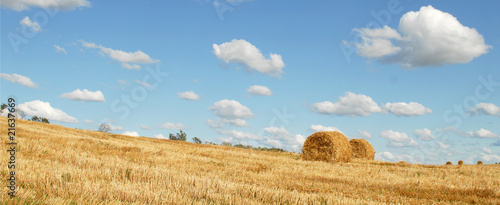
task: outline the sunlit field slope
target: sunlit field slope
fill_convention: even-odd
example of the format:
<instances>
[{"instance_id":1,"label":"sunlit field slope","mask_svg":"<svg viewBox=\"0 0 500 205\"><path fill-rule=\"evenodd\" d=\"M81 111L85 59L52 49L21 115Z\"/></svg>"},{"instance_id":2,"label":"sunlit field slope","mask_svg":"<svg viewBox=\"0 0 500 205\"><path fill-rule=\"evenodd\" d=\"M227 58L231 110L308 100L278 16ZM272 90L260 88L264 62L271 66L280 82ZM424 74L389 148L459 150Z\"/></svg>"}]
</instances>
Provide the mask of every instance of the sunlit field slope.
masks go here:
<instances>
[{"instance_id":1,"label":"sunlit field slope","mask_svg":"<svg viewBox=\"0 0 500 205\"><path fill-rule=\"evenodd\" d=\"M383 203L418 204L473 204L500 204L500 165L453 165L449 166L405 165L376 161L358 161L336 164L301 160L299 154L259 151L222 146L204 145L143 137L134 137L84 130L73 129L60 126L21 120L17 120L18 149L16 173L18 188L16 197L11 198L7 194L8 161L7 146L7 118L0 118L2 147L1 158L1 204L219 204L379 204Z\"/></svg>"}]
</instances>

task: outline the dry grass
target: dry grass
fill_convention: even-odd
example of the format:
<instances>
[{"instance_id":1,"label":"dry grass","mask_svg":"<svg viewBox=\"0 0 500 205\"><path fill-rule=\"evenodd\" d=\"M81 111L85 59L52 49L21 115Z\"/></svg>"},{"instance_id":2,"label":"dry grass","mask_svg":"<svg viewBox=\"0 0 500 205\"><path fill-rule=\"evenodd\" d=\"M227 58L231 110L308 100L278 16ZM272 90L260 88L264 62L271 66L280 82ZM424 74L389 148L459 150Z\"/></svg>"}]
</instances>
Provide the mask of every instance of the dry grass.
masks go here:
<instances>
[{"instance_id":1,"label":"dry grass","mask_svg":"<svg viewBox=\"0 0 500 205\"><path fill-rule=\"evenodd\" d=\"M362 159L373 160L375 156L375 151L373 147L369 142L364 139L353 139L348 142L350 143L352 150L352 154L353 158L358 158Z\"/></svg>"},{"instance_id":2,"label":"dry grass","mask_svg":"<svg viewBox=\"0 0 500 205\"><path fill-rule=\"evenodd\" d=\"M464 162L461 160L459 160L458 163L458 165L464 165Z\"/></svg>"},{"instance_id":3,"label":"dry grass","mask_svg":"<svg viewBox=\"0 0 500 205\"><path fill-rule=\"evenodd\" d=\"M335 131L325 131L321 132L317 132L308 137L304 143L302 151L302 158L306 160L317 160L329 162L347 162L351 161L352 157L352 149L346 136L339 132Z\"/></svg>"},{"instance_id":4,"label":"dry grass","mask_svg":"<svg viewBox=\"0 0 500 205\"><path fill-rule=\"evenodd\" d=\"M449 161L445 163L447 164L445 165L453 165L453 163Z\"/></svg>"},{"instance_id":5,"label":"dry grass","mask_svg":"<svg viewBox=\"0 0 500 205\"><path fill-rule=\"evenodd\" d=\"M299 159L301 155L290 153L279 153L258 151L222 146L204 145L142 137L138 138L112 134L66 128L61 126L18 120L17 131L19 147L18 158L17 181L19 189L16 198L9 198L6 194L7 160L7 151L0 152L0 167L1 185L0 204L218 204L397 204L497 204L500 196L500 165L485 164L481 166L471 165L455 166L411 165L399 166L395 163L355 159L349 163L330 163L319 161L306 161ZM2 150L6 150L6 118L1 117L0 122Z\"/></svg>"}]
</instances>

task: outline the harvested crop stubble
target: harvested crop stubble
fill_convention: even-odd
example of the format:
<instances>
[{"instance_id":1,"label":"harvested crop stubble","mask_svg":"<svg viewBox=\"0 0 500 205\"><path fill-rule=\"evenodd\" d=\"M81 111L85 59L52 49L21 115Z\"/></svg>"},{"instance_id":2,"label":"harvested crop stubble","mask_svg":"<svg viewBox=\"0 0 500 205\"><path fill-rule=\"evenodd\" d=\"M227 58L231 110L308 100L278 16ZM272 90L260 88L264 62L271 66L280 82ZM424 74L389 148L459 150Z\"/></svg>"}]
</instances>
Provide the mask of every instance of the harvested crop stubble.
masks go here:
<instances>
[{"instance_id":1,"label":"harvested crop stubble","mask_svg":"<svg viewBox=\"0 0 500 205\"><path fill-rule=\"evenodd\" d=\"M373 160L375 156L375 151L372 145L367 141L363 139L353 139L348 142L350 143L352 150L352 157L355 158L365 159L369 160Z\"/></svg>"},{"instance_id":2,"label":"harvested crop stubble","mask_svg":"<svg viewBox=\"0 0 500 205\"><path fill-rule=\"evenodd\" d=\"M409 165L409 163L405 161L399 161L397 164L401 166L405 165Z\"/></svg>"},{"instance_id":3,"label":"harvested crop stubble","mask_svg":"<svg viewBox=\"0 0 500 205\"><path fill-rule=\"evenodd\" d=\"M317 132L308 137L305 142L302 151L302 155L303 159L308 160L317 160L331 162L347 162L351 161L352 157L352 151L351 146L346 136L339 132L335 131L325 131L321 132Z\"/></svg>"},{"instance_id":4,"label":"harvested crop stubble","mask_svg":"<svg viewBox=\"0 0 500 205\"><path fill-rule=\"evenodd\" d=\"M448 161L447 163L446 161L446 165L453 165L452 162Z\"/></svg>"}]
</instances>

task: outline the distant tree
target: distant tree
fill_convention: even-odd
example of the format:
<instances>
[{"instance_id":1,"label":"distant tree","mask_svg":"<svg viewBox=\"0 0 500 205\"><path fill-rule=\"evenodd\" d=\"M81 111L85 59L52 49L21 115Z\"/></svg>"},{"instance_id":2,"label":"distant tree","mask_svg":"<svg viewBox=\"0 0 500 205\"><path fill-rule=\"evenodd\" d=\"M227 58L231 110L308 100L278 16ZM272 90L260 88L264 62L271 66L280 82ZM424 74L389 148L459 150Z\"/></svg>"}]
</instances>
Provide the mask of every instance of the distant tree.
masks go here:
<instances>
[{"instance_id":1,"label":"distant tree","mask_svg":"<svg viewBox=\"0 0 500 205\"><path fill-rule=\"evenodd\" d=\"M187 137L187 134L185 133L181 130L179 131L181 132L176 134L177 140L182 141L186 141Z\"/></svg>"},{"instance_id":2,"label":"distant tree","mask_svg":"<svg viewBox=\"0 0 500 205\"><path fill-rule=\"evenodd\" d=\"M0 110L2 110L6 108L7 106L7 104L3 103L0 108Z\"/></svg>"},{"instance_id":3,"label":"distant tree","mask_svg":"<svg viewBox=\"0 0 500 205\"><path fill-rule=\"evenodd\" d=\"M41 122L45 123L50 124L49 120L46 118L41 118Z\"/></svg>"},{"instance_id":4,"label":"distant tree","mask_svg":"<svg viewBox=\"0 0 500 205\"><path fill-rule=\"evenodd\" d=\"M40 118L37 116L32 116L31 121L38 122L40 121Z\"/></svg>"},{"instance_id":5,"label":"distant tree","mask_svg":"<svg viewBox=\"0 0 500 205\"><path fill-rule=\"evenodd\" d=\"M222 144L220 145L225 146L231 146L233 145L229 142L222 142Z\"/></svg>"},{"instance_id":6,"label":"distant tree","mask_svg":"<svg viewBox=\"0 0 500 205\"><path fill-rule=\"evenodd\" d=\"M169 135L169 139L172 140L178 140L178 139L174 134L170 133Z\"/></svg>"},{"instance_id":7,"label":"distant tree","mask_svg":"<svg viewBox=\"0 0 500 205\"><path fill-rule=\"evenodd\" d=\"M199 138L195 137L192 138L192 139L194 143L201 144L202 144L202 142Z\"/></svg>"},{"instance_id":8,"label":"distant tree","mask_svg":"<svg viewBox=\"0 0 500 205\"><path fill-rule=\"evenodd\" d=\"M105 123L101 123L99 126L98 131L101 132L109 133L111 130L111 125Z\"/></svg>"}]
</instances>

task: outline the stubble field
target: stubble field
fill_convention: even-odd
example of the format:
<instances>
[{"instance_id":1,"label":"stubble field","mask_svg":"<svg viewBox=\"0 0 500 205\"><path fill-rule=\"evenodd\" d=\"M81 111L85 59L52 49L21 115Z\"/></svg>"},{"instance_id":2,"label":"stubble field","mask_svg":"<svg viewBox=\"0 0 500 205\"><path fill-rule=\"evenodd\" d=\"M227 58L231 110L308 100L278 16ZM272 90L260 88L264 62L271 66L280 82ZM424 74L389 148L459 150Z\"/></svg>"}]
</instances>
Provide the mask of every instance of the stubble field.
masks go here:
<instances>
[{"instance_id":1,"label":"stubble field","mask_svg":"<svg viewBox=\"0 0 500 205\"><path fill-rule=\"evenodd\" d=\"M0 204L341 204L500 204L500 165L401 165L393 163L377 161L357 161L336 164L301 160L300 154L259 151L231 147L200 144L143 137L135 137L68 128L62 126L21 120L17 120L16 131L18 146L16 156L16 181L18 189L15 197L8 197L7 180L9 176L7 145L7 118L0 117L2 151L0 156L1 193Z\"/></svg>"}]
</instances>

